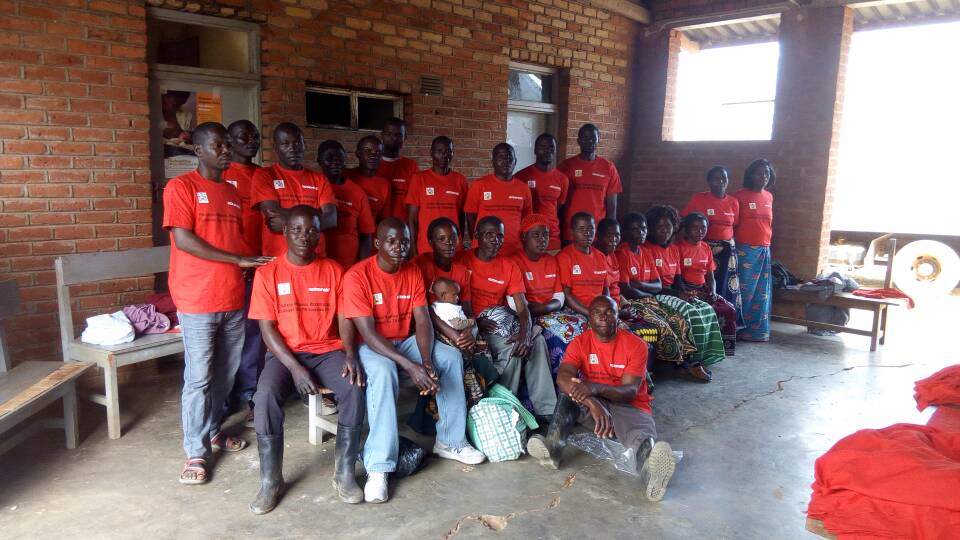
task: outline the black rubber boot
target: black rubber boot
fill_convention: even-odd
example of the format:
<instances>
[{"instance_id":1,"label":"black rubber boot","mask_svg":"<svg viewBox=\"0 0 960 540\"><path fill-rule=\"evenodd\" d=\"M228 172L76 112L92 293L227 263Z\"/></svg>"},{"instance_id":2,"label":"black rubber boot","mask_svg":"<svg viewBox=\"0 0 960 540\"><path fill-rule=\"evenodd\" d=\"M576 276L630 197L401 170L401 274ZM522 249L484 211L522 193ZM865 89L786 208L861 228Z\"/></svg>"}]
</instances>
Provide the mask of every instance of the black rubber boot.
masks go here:
<instances>
[{"instance_id":1,"label":"black rubber boot","mask_svg":"<svg viewBox=\"0 0 960 540\"><path fill-rule=\"evenodd\" d=\"M362 502L364 498L363 491L356 482L355 468L360 448L361 427L351 427L338 424L336 436L335 455L335 471L332 482L334 487L337 491L339 497L343 502L354 504Z\"/></svg>"},{"instance_id":2,"label":"black rubber boot","mask_svg":"<svg viewBox=\"0 0 960 540\"><path fill-rule=\"evenodd\" d=\"M267 513L273 510L277 504L284 486L282 475L283 447L283 435L267 436L258 435L257 437L261 476L261 487L255 499L249 506L250 511L258 515Z\"/></svg>"},{"instance_id":3,"label":"black rubber boot","mask_svg":"<svg viewBox=\"0 0 960 540\"><path fill-rule=\"evenodd\" d=\"M558 401L556 410L547 430L546 436L537 434L532 436L527 444L527 451L533 457L538 459L541 465L554 469L560 469L563 451L566 446L566 439L576 422L579 415L579 406L566 395L561 393Z\"/></svg>"}]
</instances>

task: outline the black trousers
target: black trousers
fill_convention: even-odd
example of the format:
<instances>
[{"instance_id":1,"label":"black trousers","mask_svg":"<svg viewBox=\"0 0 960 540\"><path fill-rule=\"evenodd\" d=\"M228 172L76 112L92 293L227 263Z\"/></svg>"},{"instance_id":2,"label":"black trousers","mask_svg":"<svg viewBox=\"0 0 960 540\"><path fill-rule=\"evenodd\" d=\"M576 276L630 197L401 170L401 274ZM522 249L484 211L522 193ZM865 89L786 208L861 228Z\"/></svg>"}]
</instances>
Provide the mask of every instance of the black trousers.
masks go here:
<instances>
[{"instance_id":1,"label":"black trousers","mask_svg":"<svg viewBox=\"0 0 960 540\"><path fill-rule=\"evenodd\" d=\"M366 409L365 392L364 388L352 385L341 375L346 359L344 352L339 350L319 355L299 352L294 354L299 362L310 371L318 385L333 390L336 396L338 411L338 423L345 426L362 427ZM272 353L268 351L253 400L255 405L255 428L258 436L274 436L283 434L283 424L285 416L283 406L288 396L296 390L291 373Z\"/></svg>"}]
</instances>

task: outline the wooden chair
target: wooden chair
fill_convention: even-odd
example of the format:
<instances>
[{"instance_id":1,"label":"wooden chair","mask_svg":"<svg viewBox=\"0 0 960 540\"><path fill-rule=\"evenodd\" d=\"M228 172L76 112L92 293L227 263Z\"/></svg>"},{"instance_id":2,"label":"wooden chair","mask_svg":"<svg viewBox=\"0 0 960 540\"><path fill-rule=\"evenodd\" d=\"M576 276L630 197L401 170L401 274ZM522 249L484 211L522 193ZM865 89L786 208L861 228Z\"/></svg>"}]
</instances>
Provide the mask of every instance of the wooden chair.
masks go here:
<instances>
[{"instance_id":1,"label":"wooden chair","mask_svg":"<svg viewBox=\"0 0 960 540\"><path fill-rule=\"evenodd\" d=\"M72 363L25 361L11 369L11 358L6 344L3 321L19 313L19 294L14 281L0 283L0 434L11 429L59 399L63 400L63 420L49 419L30 425L0 443L0 455L42 427L64 428L67 449L75 449L78 443L76 395L76 379L94 364L83 362Z\"/></svg>"},{"instance_id":2,"label":"wooden chair","mask_svg":"<svg viewBox=\"0 0 960 540\"><path fill-rule=\"evenodd\" d=\"M131 342L112 346L99 346L81 342L74 334L74 330L69 286L78 284L141 276L168 271L170 250L168 246L113 252L103 252L62 256L55 259L60 328L64 362L79 361L92 362L103 369L105 393L83 396L107 408L108 435L112 439L118 439L121 435L117 381L117 371L119 367L183 352L182 334L176 333L152 334L140 337Z\"/></svg>"}]
</instances>

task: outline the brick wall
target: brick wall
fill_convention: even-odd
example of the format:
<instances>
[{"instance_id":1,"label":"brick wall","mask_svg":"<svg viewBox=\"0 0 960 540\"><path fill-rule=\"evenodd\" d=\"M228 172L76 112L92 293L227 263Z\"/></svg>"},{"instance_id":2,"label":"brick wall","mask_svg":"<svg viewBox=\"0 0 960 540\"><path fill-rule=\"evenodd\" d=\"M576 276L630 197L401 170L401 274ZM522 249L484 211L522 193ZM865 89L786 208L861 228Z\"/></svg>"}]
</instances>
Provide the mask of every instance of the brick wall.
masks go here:
<instances>
[{"instance_id":1,"label":"brick wall","mask_svg":"<svg viewBox=\"0 0 960 540\"><path fill-rule=\"evenodd\" d=\"M575 133L580 124L591 120L603 130L601 153L617 161L628 183L630 170L627 127L630 87L629 67L640 28L633 22L581 2L562 0L410 0L406 1L256 0L185 1L181 0L0 0L0 279L15 278L22 289L25 313L6 324L15 360L57 358L59 348L52 260L58 254L149 246L151 239L145 4L262 22L262 109L266 160L273 159L268 136L280 121L305 122L304 88L308 82L405 94L405 117L410 123L407 154L427 166L429 141L438 134L453 136L457 151L454 166L472 178L489 171L489 149L505 137L508 65L512 59L561 69L561 97L565 104L559 115L561 154L576 152ZM141 299L153 280L144 278L73 288L75 320ZM361 133L312 129L307 131L310 163L320 140L335 137L351 150ZM443 77L443 96L420 96L419 79L424 73Z\"/></svg>"}]
</instances>

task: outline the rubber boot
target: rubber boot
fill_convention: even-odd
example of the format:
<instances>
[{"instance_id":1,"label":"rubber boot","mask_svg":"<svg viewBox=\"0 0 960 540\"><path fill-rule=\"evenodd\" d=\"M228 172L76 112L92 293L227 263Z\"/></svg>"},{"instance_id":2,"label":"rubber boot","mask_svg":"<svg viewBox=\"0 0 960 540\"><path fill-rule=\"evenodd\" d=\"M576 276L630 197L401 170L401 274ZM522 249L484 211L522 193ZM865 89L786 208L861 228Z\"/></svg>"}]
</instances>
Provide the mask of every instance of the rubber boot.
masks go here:
<instances>
[{"instance_id":1,"label":"rubber boot","mask_svg":"<svg viewBox=\"0 0 960 540\"><path fill-rule=\"evenodd\" d=\"M277 504L284 486L282 475L283 447L283 435L267 436L257 436L261 476L261 487L254 501L250 503L249 508L253 513L258 515L265 514L273 510Z\"/></svg>"},{"instance_id":2,"label":"rubber boot","mask_svg":"<svg viewBox=\"0 0 960 540\"><path fill-rule=\"evenodd\" d=\"M335 472L332 480L333 486L337 491L339 497L343 502L354 504L362 502L364 498L363 491L356 482L355 468L360 448L360 442L361 428L346 426L338 423L336 436L335 457Z\"/></svg>"},{"instance_id":3,"label":"rubber boot","mask_svg":"<svg viewBox=\"0 0 960 540\"><path fill-rule=\"evenodd\" d=\"M537 434L532 436L528 442L527 449L531 456L537 458L542 466L553 469L560 469L563 451L566 446L568 435L576 423L579 413L579 406L566 395L561 393L558 401L556 410L547 430L546 436Z\"/></svg>"}]
</instances>

